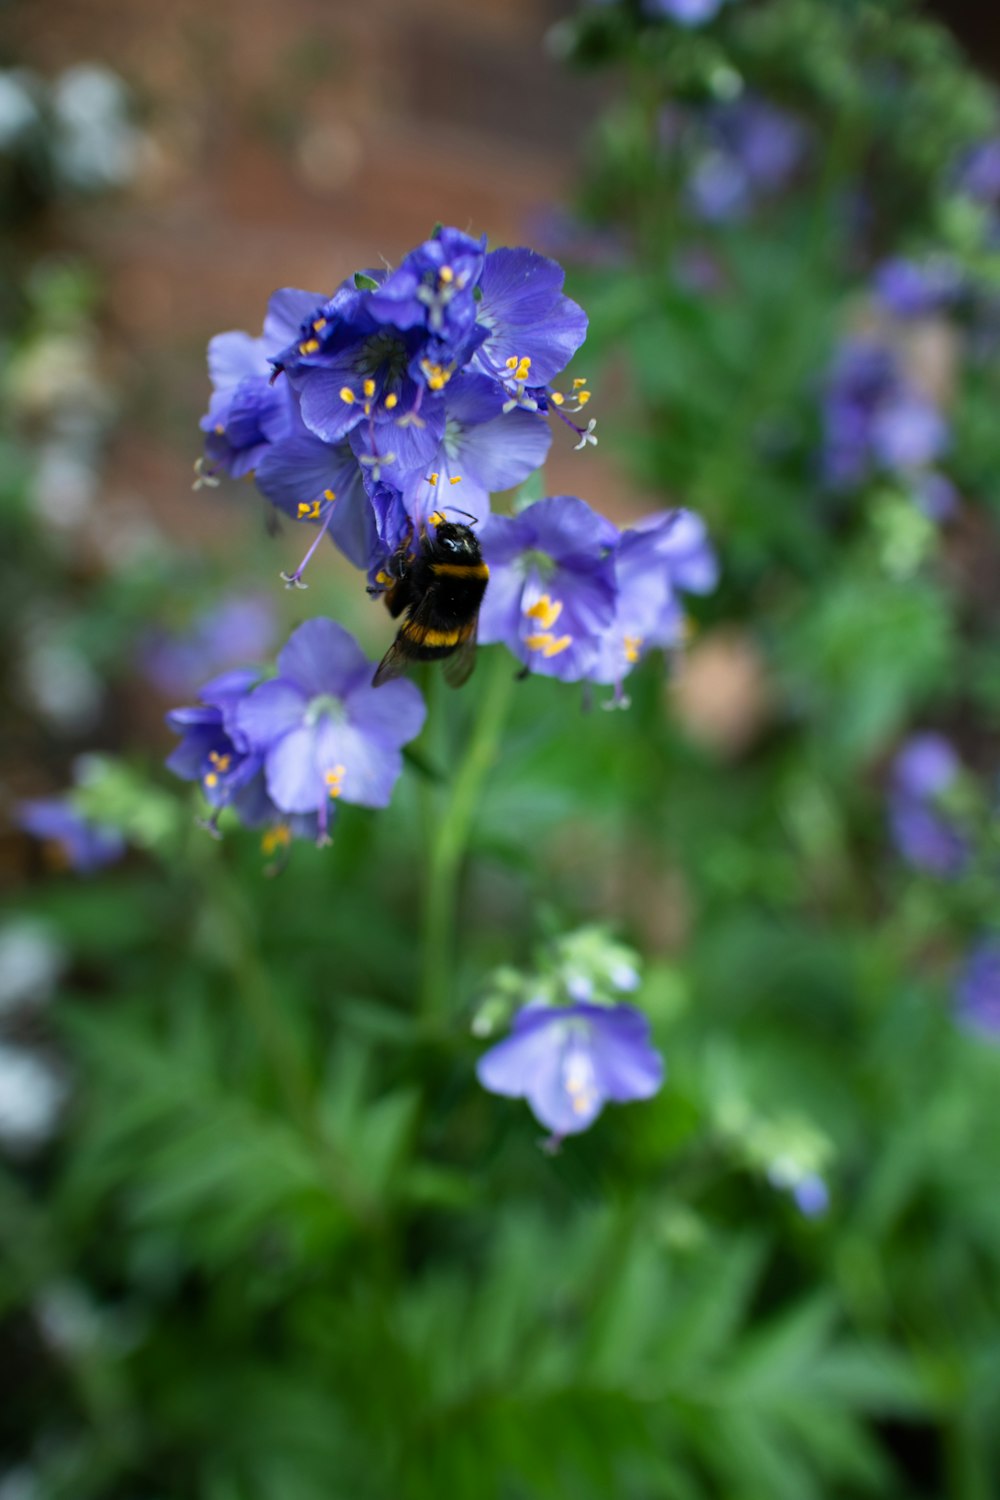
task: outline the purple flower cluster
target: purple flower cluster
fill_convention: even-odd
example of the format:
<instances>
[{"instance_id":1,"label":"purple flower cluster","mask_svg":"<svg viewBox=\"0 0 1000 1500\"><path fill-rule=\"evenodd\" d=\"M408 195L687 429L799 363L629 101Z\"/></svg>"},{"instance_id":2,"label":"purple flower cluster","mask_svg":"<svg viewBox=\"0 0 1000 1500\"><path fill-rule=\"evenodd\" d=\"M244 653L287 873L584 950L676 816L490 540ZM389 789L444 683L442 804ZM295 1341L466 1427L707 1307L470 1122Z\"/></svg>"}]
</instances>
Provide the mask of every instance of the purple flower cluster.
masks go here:
<instances>
[{"instance_id":1,"label":"purple flower cluster","mask_svg":"<svg viewBox=\"0 0 1000 1500\"><path fill-rule=\"evenodd\" d=\"M663 1057L651 1046L649 1021L639 1011L629 1005L609 1005L580 1002L567 1005L527 1005L517 1013L509 1036L480 1057L476 1072L480 1083L493 1094L526 1099L536 1119L552 1133L554 1140L586 1130L595 1120L607 1101L621 1102L652 1097L662 1085L664 1073Z\"/></svg>"},{"instance_id":2,"label":"purple flower cluster","mask_svg":"<svg viewBox=\"0 0 1000 1500\"><path fill-rule=\"evenodd\" d=\"M297 835L327 841L333 808L339 800L369 807L387 807L402 767L401 747L421 731L426 711L419 691L409 682L396 681L372 688L373 665L347 631L331 620L318 617L297 628L277 658L277 676L262 682L254 671L229 672L204 687L199 705L171 711L167 722L182 738L166 765L182 779L198 782L212 811L211 824L214 828L223 809L230 808L247 827L266 827L265 844L271 849Z\"/></svg>"},{"instance_id":3,"label":"purple flower cluster","mask_svg":"<svg viewBox=\"0 0 1000 1500\"><path fill-rule=\"evenodd\" d=\"M216 336L208 349L214 393L202 426L207 436L200 478L212 484L219 473L253 477L259 490L280 510L319 529L313 545L287 582L296 584L321 535L327 532L350 560L374 576L409 528L419 531L433 512L452 507L479 521L489 514L489 493L518 485L544 461L552 438L545 414L555 411L585 443L595 441L592 422L583 427L572 419L590 399L585 380L577 378L567 394L552 387L585 338L587 319L581 308L562 292L564 276L558 264L527 249L495 249L453 228L441 228L391 270L364 271L344 281L330 296L288 288L273 294L260 339L238 331Z\"/></svg>"},{"instance_id":4,"label":"purple flower cluster","mask_svg":"<svg viewBox=\"0 0 1000 1500\"><path fill-rule=\"evenodd\" d=\"M942 519L955 505L950 482L931 467L947 450L950 435L947 421L935 405L906 379L895 352L886 344L870 337L846 340L839 349L828 378L823 405L824 441L823 466L826 479L832 488L843 491L859 487L879 471L902 477L912 486L916 500L935 519Z\"/></svg>"},{"instance_id":5,"label":"purple flower cluster","mask_svg":"<svg viewBox=\"0 0 1000 1500\"><path fill-rule=\"evenodd\" d=\"M892 838L899 853L910 865L942 877L953 877L960 873L969 857L968 844L939 801L961 776L961 764L953 746L942 736L935 733L924 733L912 737L904 746L893 763L889 801L889 821Z\"/></svg>"},{"instance_id":6,"label":"purple flower cluster","mask_svg":"<svg viewBox=\"0 0 1000 1500\"><path fill-rule=\"evenodd\" d=\"M622 532L575 496L553 496L534 503L511 517L493 515L481 531L482 551L490 567L490 583L480 615L480 640L504 643L528 671L565 680L614 685L619 696L623 680L649 648L677 645L684 625L679 592L705 593L715 586L719 569L702 520L685 509L654 514Z\"/></svg>"}]
</instances>

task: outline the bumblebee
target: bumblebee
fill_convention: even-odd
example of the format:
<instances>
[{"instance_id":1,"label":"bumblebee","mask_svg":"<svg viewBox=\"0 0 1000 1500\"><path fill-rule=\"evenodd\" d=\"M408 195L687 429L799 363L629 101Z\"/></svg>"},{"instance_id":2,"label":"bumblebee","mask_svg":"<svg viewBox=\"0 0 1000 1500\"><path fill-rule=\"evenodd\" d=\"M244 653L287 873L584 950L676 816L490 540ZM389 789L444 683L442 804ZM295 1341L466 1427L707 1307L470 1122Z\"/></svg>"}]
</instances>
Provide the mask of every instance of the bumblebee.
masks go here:
<instances>
[{"instance_id":1,"label":"bumblebee","mask_svg":"<svg viewBox=\"0 0 1000 1500\"><path fill-rule=\"evenodd\" d=\"M397 548L379 581L385 583L383 598L393 618L406 614L393 643L374 673L374 687L399 675L410 662L445 660L444 675L451 686L460 687L470 676L475 663L476 633L480 607L490 574L474 532L469 525L448 522L437 511L430 517L433 533L422 527L415 549L412 534Z\"/></svg>"}]
</instances>

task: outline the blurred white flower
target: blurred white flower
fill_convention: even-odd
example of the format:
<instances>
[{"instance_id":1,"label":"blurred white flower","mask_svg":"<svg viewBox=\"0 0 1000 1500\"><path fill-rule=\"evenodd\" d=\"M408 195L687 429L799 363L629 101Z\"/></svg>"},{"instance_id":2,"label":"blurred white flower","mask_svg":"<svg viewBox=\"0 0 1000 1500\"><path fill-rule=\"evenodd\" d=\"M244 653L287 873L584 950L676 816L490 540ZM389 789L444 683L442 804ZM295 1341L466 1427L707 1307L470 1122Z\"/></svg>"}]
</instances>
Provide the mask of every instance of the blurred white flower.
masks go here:
<instances>
[{"instance_id":1,"label":"blurred white flower","mask_svg":"<svg viewBox=\"0 0 1000 1500\"><path fill-rule=\"evenodd\" d=\"M32 73L22 69L0 70L0 150L6 150L17 144L19 139L39 123L40 114L37 102L38 81Z\"/></svg>"},{"instance_id":2,"label":"blurred white flower","mask_svg":"<svg viewBox=\"0 0 1000 1500\"><path fill-rule=\"evenodd\" d=\"M43 1005L51 996L65 963L65 953L45 924L33 918L15 918L0 928L0 1017L21 1008Z\"/></svg>"},{"instance_id":3,"label":"blurred white flower","mask_svg":"<svg viewBox=\"0 0 1000 1500\"><path fill-rule=\"evenodd\" d=\"M52 103L57 125L55 155L58 172L68 185L88 192L121 186L129 182L135 174L139 159L140 136L128 120L128 99L124 85L115 73L94 64L80 64L63 73L52 88Z\"/></svg>"},{"instance_id":4,"label":"blurred white flower","mask_svg":"<svg viewBox=\"0 0 1000 1500\"><path fill-rule=\"evenodd\" d=\"M43 1056L25 1047L0 1042L0 1144L14 1154L28 1153L44 1144L53 1134L66 1098L67 1087L63 1078Z\"/></svg>"}]
</instances>

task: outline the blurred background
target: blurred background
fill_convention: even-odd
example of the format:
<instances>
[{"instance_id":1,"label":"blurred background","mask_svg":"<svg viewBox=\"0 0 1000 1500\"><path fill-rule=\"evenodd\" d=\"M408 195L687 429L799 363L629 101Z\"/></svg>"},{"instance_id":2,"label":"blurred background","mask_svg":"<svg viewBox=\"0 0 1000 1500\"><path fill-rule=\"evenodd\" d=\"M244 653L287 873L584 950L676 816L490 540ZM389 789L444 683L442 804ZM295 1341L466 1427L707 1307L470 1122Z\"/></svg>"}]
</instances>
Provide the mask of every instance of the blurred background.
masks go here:
<instances>
[{"instance_id":1,"label":"blurred background","mask_svg":"<svg viewBox=\"0 0 1000 1500\"><path fill-rule=\"evenodd\" d=\"M451 1494L750 1500L864 1496L990 1500L1000 1491L1000 1127L1000 829L1000 426L1000 20L981 5L877 0L459 0L128 5L125 0L8 0L0 9L0 632L0 883L0 1500L359 1500ZM212 334L259 325L274 287L329 289L355 268L396 261L438 221L557 257L592 329L570 373L589 375L601 446L579 452L555 435L545 492L578 494L618 523L678 503L702 515L721 562L718 589L690 601L686 648L633 674L629 713L583 712L576 688L527 681L476 823L460 914L459 1013L439 1032L413 1017L425 829L441 791L411 767L387 815L346 808L332 850L296 846L286 868L235 826L218 845L196 826L197 799L161 767L173 741L162 716L227 666L267 660L306 615L333 614L378 656L392 631L333 548L302 595L279 586L303 545L246 483L193 489ZM549 1156L526 1109L476 1088L477 1040L506 1025L517 987L579 978L615 938L625 942L669 1077L656 1101L607 1111L589 1134ZM477 716L482 674L435 715L425 755L445 781ZM23 806L72 795L29 830Z\"/></svg>"}]
</instances>

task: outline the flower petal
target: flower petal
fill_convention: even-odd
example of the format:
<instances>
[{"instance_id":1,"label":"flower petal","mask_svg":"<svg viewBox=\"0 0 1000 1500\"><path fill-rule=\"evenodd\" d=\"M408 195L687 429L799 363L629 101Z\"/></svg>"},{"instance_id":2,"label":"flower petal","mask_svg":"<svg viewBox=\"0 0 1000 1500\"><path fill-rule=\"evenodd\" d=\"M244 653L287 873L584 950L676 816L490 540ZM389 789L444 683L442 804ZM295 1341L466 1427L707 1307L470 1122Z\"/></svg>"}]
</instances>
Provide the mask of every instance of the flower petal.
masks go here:
<instances>
[{"instance_id":1,"label":"flower petal","mask_svg":"<svg viewBox=\"0 0 1000 1500\"><path fill-rule=\"evenodd\" d=\"M248 747L259 750L266 749L303 722L307 708L307 696L296 686L284 680L272 680L262 684L237 705L233 717L234 727L245 740Z\"/></svg>"},{"instance_id":2,"label":"flower petal","mask_svg":"<svg viewBox=\"0 0 1000 1500\"><path fill-rule=\"evenodd\" d=\"M339 696L344 686L350 683L368 662L361 648L347 630L332 620L321 617L307 621L295 630L278 656L279 677L292 684L308 697L327 695Z\"/></svg>"}]
</instances>

